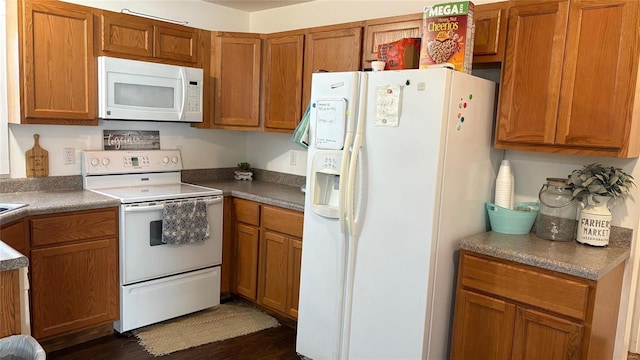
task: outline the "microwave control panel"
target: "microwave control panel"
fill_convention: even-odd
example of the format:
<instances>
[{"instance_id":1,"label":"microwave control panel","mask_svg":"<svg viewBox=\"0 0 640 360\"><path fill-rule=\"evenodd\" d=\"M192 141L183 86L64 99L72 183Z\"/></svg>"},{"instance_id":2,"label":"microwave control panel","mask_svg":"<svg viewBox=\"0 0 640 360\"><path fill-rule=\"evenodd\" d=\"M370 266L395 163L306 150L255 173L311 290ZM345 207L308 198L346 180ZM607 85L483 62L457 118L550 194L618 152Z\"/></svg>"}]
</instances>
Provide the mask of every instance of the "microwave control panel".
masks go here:
<instances>
[{"instance_id":1,"label":"microwave control panel","mask_svg":"<svg viewBox=\"0 0 640 360\"><path fill-rule=\"evenodd\" d=\"M186 112L200 112L201 97L200 93L201 91L201 87L198 81L189 81L187 87Z\"/></svg>"}]
</instances>

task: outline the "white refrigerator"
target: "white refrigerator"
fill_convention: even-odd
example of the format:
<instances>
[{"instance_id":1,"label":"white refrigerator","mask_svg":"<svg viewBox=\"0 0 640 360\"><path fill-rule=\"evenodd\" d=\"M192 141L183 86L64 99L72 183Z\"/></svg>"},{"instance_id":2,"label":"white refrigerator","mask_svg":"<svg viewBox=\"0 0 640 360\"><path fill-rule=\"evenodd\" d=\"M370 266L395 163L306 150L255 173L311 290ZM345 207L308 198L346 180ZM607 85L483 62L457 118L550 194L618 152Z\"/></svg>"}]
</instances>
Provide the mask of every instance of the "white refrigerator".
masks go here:
<instances>
[{"instance_id":1,"label":"white refrigerator","mask_svg":"<svg viewBox=\"0 0 640 360\"><path fill-rule=\"evenodd\" d=\"M372 72L317 73L313 75L309 124L309 141L301 276L296 351L309 359L448 359L455 284L456 245L459 238L488 230L484 204L492 199L495 177L503 153L492 148L492 129L495 101L495 83L445 68L435 69Z\"/></svg>"}]
</instances>

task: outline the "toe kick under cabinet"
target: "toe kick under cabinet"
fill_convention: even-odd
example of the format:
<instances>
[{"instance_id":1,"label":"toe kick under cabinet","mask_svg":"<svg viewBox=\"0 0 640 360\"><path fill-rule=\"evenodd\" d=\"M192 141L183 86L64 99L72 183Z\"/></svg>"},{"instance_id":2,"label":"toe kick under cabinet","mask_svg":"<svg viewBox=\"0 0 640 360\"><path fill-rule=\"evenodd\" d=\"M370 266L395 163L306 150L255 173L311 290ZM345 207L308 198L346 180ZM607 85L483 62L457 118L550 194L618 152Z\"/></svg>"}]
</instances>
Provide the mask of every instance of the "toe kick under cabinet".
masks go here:
<instances>
[{"instance_id":1,"label":"toe kick under cabinet","mask_svg":"<svg viewBox=\"0 0 640 360\"><path fill-rule=\"evenodd\" d=\"M623 262L597 280L590 280L463 250L461 249L457 283L454 322L452 337L451 359L477 359L480 353L484 359L565 359L612 359L624 267Z\"/></svg>"}]
</instances>

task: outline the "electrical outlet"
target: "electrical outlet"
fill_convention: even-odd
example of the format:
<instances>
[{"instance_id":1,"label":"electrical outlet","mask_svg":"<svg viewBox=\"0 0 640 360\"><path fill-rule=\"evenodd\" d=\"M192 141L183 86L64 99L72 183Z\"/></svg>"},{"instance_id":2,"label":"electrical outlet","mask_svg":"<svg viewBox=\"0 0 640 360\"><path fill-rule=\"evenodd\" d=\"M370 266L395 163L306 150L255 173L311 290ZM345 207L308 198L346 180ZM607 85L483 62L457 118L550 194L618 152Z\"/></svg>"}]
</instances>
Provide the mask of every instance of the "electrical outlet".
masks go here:
<instances>
[{"instance_id":1,"label":"electrical outlet","mask_svg":"<svg viewBox=\"0 0 640 360\"><path fill-rule=\"evenodd\" d=\"M297 160L297 152L295 150L291 150L290 153L290 165L292 166L296 166Z\"/></svg>"},{"instance_id":2,"label":"electrical outlet","mask_svg":"<svg viewBox=\"0 0 640 360\"><path fill-rule=\"evenodd\" d=\"M71 164L75 164L76 160L75 159L75 149L73 148L64 148L63 151L63 161L65 165Z\"/></svg>"}]
</instances>

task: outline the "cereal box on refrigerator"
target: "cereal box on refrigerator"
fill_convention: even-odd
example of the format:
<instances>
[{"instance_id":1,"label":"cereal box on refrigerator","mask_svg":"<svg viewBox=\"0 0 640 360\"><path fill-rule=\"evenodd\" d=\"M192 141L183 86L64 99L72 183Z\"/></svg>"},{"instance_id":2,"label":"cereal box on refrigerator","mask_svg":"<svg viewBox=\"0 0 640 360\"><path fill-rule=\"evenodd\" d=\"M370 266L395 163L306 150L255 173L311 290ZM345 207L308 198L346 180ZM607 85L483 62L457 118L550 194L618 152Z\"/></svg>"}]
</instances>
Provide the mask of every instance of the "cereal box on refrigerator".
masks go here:
<instances>
[{"instance_id":1,"label":"cereal box on refrigerator","mask_svg":"<svg viewBox=\"0 0 640 360\"><path fill-rule=\"evenodd\" d=\"M469 1L460 1L433 5L425 7L423 17L423 29L420 56L420 68L423 69L431 66L450 64L456 70L471 74L473 51L474 29L473 15L475 5Z\"/></svg>"}]
</instances>

